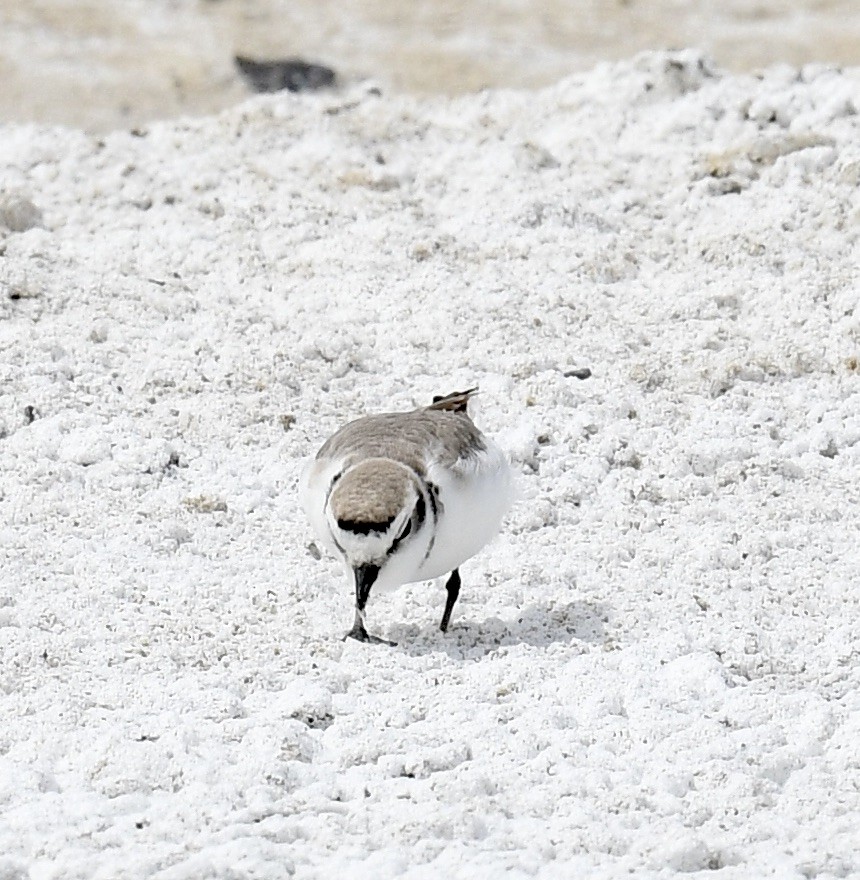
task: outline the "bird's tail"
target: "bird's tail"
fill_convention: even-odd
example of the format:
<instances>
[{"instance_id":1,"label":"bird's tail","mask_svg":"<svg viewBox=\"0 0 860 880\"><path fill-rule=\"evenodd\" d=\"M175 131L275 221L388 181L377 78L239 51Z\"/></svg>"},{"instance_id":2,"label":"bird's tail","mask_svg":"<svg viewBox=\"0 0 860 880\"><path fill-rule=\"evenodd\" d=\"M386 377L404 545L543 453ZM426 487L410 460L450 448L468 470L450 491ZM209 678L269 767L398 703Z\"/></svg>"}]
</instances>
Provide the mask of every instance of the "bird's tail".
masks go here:
<instances>
[{"instance_id":1,"label":"bird's tail","mask_svg":"<svg viewBox=\"0 0 860 880\"><path fill-rule=\"evenodd\" d=\"M478 387L459 392L455 392L442 396L440 395L434 396L432 404L426 409L435 410L441 410L462 413L466 413L469 399L478 391Z\"/></svg>"}]
</instances>

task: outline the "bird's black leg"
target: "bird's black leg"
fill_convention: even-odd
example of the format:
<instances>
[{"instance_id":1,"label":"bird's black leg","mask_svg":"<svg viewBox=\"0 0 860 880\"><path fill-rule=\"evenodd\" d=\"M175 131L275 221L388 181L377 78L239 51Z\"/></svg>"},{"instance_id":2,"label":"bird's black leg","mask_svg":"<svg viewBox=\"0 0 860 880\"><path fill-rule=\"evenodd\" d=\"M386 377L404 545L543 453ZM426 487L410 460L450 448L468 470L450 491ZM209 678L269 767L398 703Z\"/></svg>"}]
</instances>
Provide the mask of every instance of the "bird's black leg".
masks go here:
<instances>
[{"instance_id":1,"label":"bird's black leg","mask_svg":"<svg viewBox=\"0 0 860 880\"><path fill-rule=\"evenodd\" d=\"M355 570L356 603L354 623L352 628L342 639L352 638L361 642L394 646L396 643L369 634L365 627L365 608L369 595L370 589L377 576L379 571L378 567L372 566L363 566Z\"/></svg>"},{"instance_id":2,"label":"bird's black leg","mask_svg":"<svg viewBox=\"0 0 860 880\"><path fill-rule=\"evenodd\" d=\"M440 625L440 631L446 632L449 624L451 613L459 595L461 581L458 569L454 569L451 573L446 585L447 595L446 603L442 619Z\"/></svg>"}]
</instances>

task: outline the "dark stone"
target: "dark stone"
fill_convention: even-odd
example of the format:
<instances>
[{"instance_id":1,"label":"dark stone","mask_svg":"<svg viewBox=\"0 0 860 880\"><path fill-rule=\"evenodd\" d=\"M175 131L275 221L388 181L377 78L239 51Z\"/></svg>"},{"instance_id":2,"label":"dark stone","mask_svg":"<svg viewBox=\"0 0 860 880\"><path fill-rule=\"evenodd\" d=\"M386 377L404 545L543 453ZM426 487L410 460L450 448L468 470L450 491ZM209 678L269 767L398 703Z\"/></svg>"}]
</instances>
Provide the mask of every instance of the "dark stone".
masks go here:
<instances>
[{"instance_id":1,"label":"dark stone","mask_svg":"<svg viewBox=\"0 0 860 880\"><path fill-rule=\"evenodd\" d=\"M590 368L585 367L566 371L562 374L567 378L572 377L582 380L588 379L592 376L592 372Z\"/></svg>"},{"instance_id":2,"label":"dark stone","mask_svg":"<svg viewBox=\"0 0 860 880\"><path fill-rule=\"evenodd\" d=\"M254 91L262 93L268 93L286 90L293 92L316 90L335 85L336 75L333 70L325 66L306 62L299 59L260 61L241 56L235 56L235 62L239 70Z\"/></svg>"}]
</instances>

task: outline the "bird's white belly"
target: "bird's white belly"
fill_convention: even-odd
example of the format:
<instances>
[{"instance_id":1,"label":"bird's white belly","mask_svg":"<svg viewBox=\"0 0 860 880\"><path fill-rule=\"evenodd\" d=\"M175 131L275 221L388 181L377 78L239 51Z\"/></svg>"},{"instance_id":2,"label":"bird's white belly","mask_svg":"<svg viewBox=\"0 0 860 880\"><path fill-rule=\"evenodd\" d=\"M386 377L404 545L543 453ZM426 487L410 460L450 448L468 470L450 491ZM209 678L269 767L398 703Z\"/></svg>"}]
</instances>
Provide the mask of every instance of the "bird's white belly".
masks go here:
<instances>
[{"instance_id":1,"label":"bird's white belly","mask_svg":"<svg viewBox=\"0 0 860 880\"><path fill-rule=\"evenodd\" d=\"M407 582L433 578L448 573L481 550L497 533L513 499L513 481L510 466L504 453L494 444L488 442L488 447L476 460L474 469L459 474L440 467L430 467L427 478L438 487L438 507L435 536L429 555Z\"/></svg>"}]
</instances>

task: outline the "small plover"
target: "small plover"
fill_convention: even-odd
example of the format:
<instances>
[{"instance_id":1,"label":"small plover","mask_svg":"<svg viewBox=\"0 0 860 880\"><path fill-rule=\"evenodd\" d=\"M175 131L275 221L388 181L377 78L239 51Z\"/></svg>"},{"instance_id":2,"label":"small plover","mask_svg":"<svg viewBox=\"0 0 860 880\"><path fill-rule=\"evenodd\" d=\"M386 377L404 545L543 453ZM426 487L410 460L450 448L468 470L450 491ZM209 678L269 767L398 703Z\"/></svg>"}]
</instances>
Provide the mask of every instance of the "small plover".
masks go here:
<instances>
[{"instance_id":1,"label":"small plover","mask_svg":"<svg viewBox=\"0 0 860 880\"><path fill-rule=\"evenodd\" d=\"M467 413L467 403L477 388L434 398L432 405L412 411L365 416L342 427L325 442L302 476L301 503L319 540L332 554L342 560L355 589L355 617L352 629L345 635L364 642L394 644L369 634L365 627L365 609L371 589L386 591L407 583L431 579L451 572L446 585L447 598L439 629L446 632L460 588L459 566L475 554L496 534L513 498L511 468L503 451L477 429Z\"/></svg>"}]
</instances>

